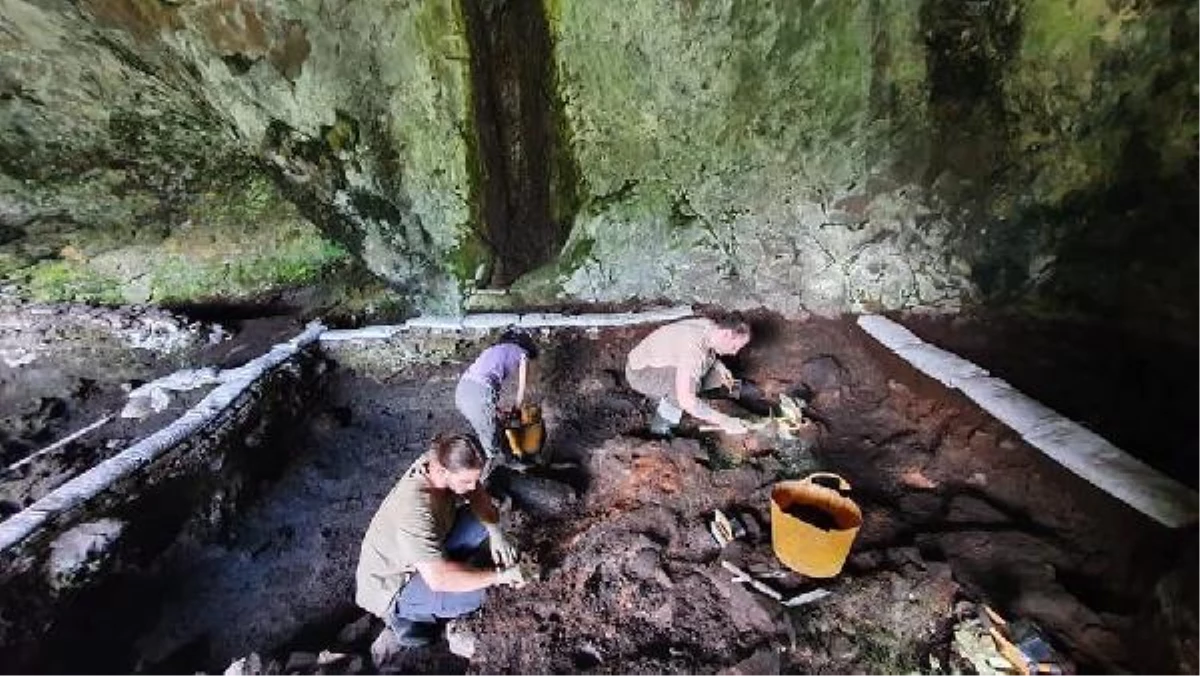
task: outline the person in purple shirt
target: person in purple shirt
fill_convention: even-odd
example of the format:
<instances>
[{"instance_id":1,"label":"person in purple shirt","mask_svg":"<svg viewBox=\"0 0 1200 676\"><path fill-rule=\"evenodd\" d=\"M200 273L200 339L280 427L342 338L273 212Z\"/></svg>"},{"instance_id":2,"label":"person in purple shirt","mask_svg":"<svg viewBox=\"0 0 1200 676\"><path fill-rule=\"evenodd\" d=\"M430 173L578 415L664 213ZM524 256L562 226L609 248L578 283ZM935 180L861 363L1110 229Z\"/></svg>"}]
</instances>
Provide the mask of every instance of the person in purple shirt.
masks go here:
<instances>
[{"instance_id":1,"label":"person in purple shirt","mask_svg":"<svg viewBox=\"0 0 1200 676\"><path fill-rule=\"evenodd\" d=\"M455 395L455 406L471 424L491 466L500 446L497 419L498 402L503 383L515 373L517 377L516 408L521 407L525 400L529 361L538 357L537 347L530 335L515 329L509 329L503 333L497 343L485 349L460 378Z\"/></svg>"}]
</instances>

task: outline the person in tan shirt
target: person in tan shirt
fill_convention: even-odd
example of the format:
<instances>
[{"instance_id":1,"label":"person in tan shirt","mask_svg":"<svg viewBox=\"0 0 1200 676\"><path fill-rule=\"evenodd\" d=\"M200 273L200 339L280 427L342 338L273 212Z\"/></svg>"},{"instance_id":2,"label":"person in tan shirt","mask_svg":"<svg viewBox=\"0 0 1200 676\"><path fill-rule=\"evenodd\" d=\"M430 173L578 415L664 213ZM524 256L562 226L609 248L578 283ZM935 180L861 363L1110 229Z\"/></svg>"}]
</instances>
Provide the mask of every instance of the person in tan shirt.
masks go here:
<instances>
[{"instance_id":1,"label":"person in tan shirt","mask_svg":"<svg viewBox=\"0 0 1200 676\"><path fill-rule=\"evenodd\" d=\"M482 449L471 436L439 436L431 443L431 449L417 459L383 501L370 523L362 543L356 574L356 604L383 620L386 627L371 652L387 651L378 647L392 643L404 647L424 645L435 639L439 621L467 614L481 606L485 589L499 584L521 586L526 580L516 561L517 553L498 525L499 516L493 502L478 481L485 461ZM487 539L495 567L478 568L466 562Z\"/></svg>"},{"instance_id":2,"label":"person in tan shirt","mask_svg":"<svg viewBox=\"0 0 1200 676\"><path fill-rule=\"evenodd\" d=\"M738 315L719 320L700 318L686 319L662 326L647 335L628 355L625 373L627 381L633 389L658 402L655 417L650 426L652 434L666 436L680 422L683 411L730 434L744 434L748 429L740 419L716 411L699 399L698 392L724 387L732 390L736 382L729 370L719 361L718 356L736 354L751 340L750 326Z\"/></svg>"}]
</instances>

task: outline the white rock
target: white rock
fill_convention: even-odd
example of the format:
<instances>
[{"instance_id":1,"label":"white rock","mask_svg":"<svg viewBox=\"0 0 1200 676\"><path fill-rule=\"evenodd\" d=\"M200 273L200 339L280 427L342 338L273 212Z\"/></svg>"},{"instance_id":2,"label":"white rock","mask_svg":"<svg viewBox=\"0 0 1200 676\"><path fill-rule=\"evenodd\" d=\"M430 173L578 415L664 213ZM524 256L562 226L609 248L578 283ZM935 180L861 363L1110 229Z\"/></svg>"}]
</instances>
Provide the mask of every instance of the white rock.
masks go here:
<instances>
[{"instance_id":1,"label":"white rock","mask_svg":"<svg viewBox=\"0 0 1200 676\"><path fill-rule=\"evenodd\" d=\"M110 554L109 547L120 535L126 524L122 521L110 518L106 518L95 521L80 524L58 536L51 544L51 553L47 563L47 576L51 587L57 590L69 587L88 574L97 571Z\"/></svg>"},{"instance_id":2,"label":"white rock","mask_svg":"<svg viewBox=\"0 0 1200 676\"><path fill-rule=\"evenodd\" d=\"M262 668L262 661L257 653L252 653L246 657L240 658L231 663L224 672L224 676L256 676L263 673Z\"/></svg>"},{"instance_id":3,"label":"white rock","mask_svg":"<svg viewBox=\"0 0 1200 676\"><path fill-rule=\"evenodd\" d=\"M445 636L449 651L454 654L469 660L475 655L477 648L477 639L474 633L461 622L453 620L446 625Z\"/></svg>"}]
</instances>

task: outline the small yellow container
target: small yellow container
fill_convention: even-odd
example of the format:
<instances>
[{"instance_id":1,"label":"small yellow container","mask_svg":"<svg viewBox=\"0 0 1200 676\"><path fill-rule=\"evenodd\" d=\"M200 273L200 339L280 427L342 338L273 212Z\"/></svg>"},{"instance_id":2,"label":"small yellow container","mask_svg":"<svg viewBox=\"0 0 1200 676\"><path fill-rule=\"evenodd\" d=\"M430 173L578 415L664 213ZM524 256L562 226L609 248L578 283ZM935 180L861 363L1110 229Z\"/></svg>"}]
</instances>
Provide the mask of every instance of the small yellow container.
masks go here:
<instances>
[{"instance_id":1,"label":"small yellow container","mask_svg":"<svg viewBox=\"0 0 1200 676\"><path fill-rule=\"evenodd\" d=\"M850 484L839 475L830 473L815 473L802 480L776 483L771 495L771 524L773 548L779 559L792 570L810 577L823 578L836 576L841 570L862 523L861 509L845 495L850 491Z\"/></svg>"},{"instance_id":2,"label":"small yellow container","mask_svg":"<svg viewBox=\"0 0 1200 676\"><path fill-rule=\"evenodd\" d=\"M517 424L508 426L504 431L511 452L518 457L540 453L544 440L544 424L541 417L541 408L536 405L529 404L521 407L519 420Z\"/></svg>"}]
</instances>

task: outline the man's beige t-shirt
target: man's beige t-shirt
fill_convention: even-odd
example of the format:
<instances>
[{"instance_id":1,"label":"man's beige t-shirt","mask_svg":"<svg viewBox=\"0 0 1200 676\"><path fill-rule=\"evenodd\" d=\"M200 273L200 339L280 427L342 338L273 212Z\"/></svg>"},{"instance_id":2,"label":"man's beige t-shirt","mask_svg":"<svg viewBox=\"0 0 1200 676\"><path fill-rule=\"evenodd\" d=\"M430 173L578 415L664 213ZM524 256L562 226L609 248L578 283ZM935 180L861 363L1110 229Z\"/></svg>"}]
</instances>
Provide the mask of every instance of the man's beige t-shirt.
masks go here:
<instances>
[{"instance_id":1,"label":"man's beige t-shirt","mask_svg":"<svg viewBox=\"0 0 1200 676\"><path fill-rule=\"evenodd\" d=\"M386 497L370 523L362 544L356 575L356 604L381 618L385 615L392 598L416 570L415 563L445 558L444 541L453 525L458 499L451 491L430 489L427 482L431 452L427 452L414 462Z\"/></svg>"},{"instance_id":2,"label":"man's beige t-shirt","mask_svg":"<svg viewBox=\"0 0 1200 676\"><path fill-rule=\"evenodd\" d=\"M712 320L703 318L683 320L660 327L649 334L630 352L626 363L630 370L649 368L673 368L685 373L697 384L711 368L716 360L716 355L709 342L709 337L717 325Z\"/></svg>"}]
</instances>

